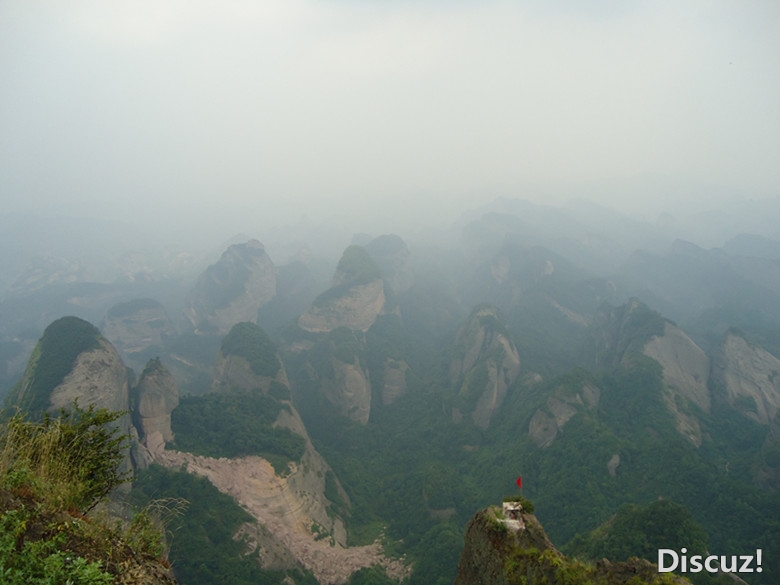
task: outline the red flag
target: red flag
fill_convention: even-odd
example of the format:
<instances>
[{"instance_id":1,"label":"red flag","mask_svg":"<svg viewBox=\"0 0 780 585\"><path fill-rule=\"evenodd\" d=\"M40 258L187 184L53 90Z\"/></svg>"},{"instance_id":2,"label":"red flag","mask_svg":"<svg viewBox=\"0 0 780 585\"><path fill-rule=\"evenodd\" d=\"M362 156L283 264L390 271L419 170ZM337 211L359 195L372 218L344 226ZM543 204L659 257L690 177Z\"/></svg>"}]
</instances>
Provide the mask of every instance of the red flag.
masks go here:
<instances>
[{"instance_id":1,"label":"red flag","mask_svg":"<svg viewBox=\"0 0 780 585\"><path fill-rule=\"evenodd\" d=\"M520 476L520 478L519 476L516 483L521 490L523 486L522 483L522 476Z\"/></svg>"}]
</instances>

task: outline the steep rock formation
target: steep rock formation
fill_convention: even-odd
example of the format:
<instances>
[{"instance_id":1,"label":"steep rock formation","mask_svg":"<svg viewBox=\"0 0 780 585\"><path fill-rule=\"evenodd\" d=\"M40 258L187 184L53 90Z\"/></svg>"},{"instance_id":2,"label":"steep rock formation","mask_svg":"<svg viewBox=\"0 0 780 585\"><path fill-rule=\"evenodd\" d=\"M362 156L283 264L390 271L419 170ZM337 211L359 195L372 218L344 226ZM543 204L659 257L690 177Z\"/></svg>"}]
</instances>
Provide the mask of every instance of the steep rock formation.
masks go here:
<instances>
[{"instance_id":1,"label":"steep rock formation","mask_svg":"<svg viewBox=\"0 0 780 585\"><path fill-rule=\"evenodd\" d=\"M704 351L697 345L678 327L666 321L663 335L653 336L643 349L643 354L658 362L663 367L663 382L668 391L666 402L676 419L678 431L698 447L702 445L702 433L698 418L678 407L678 397L682 397L708 414L711 409L711 397L707 383L709 378L710 362Z\"/></svg>"},{"instance_id":2,"label":"steep rock formation","mask_svg":"<svg viewBox=\"0 0 780 585\"><path fill-rule=\"evenodd\" d=\"M240 535L248 541L255 551L259 550L263 565L270 569L284 569L301 566L312 571L321 583L344 583L354 571L381 563L389 573L400 579L408 573L402 564L384 557L380 543L362 547L346 547L347 533L339 509L325 495L326 487L339 493L340 506L349 506L349 499L331 469L313 446L303 422L291 401L287 374L273 344L260 327L250 323L239 323L233 327L222 343L215 368L216 374L213 389L218 392L262 392L283 404L273 426L288 429L305 440L305 449L300 461L289 463L289 473L280 475L268 461L256 455L229 459L201 456L165 448L163 433L155 430L147 435L147 444L154 460L167 467L177 469L184 464L189 472L207 477L219 490L231 496L258 521L257 525L245 525Z\"/></svg>"},{"instance_id":3,"label":"steep rock formation","mask_svg":"<svg viewBox=\"0 0 780 585\"><path fill-rule=\"evenodd\" d=\"M355 357L353 362L346 363L335 357L331 359L332 376L322 380L322 387L326 396L340 413L361 424L367 424L370 415L371 405L371 386L368 375L362 366L359 358Z\"/></svg>"},{"instance_id":4,"label":"steep rock formation","mask_svg":"<svg viewBox=\"0 0 780 585\"><path fill-rule=\"evenodd\" d=\"M258 240L249 240L247 243L232 245L223 254L217 263L208 267L204 273L200 276L190 297L189 305L184 313L196 331L224 334L236 323L245 321L256 322L259 309L276 295L276 276L274 266L263 245Z\"/></svg>"},{"instance_id":5,"label":"steep rock formation","mask_svg":"<svg viewBox=\"0 0 780 585\"><path fill-rule=\"evenodd\" d=\"M329 502L325 496L325 478L330 469L312 444L301 418L290 399L290 389L286 371L271 340L260 327L249 323L241 323L234 326L224 340L217 359L214 389L218 391L258 391L276 396L285 406L279 413L274 425L289 429L304 438L306 445L304 453L294 472L284 479L298 499L293 507L318 524L327 528L341 544L346 544L346 531L342 520L336 516L331 517L328 513Z\"/></svg>"},{"instance_id":6,"label":"steep rock formation","mask_svg":"<svg viewBox=\"0 0 780 585\"><path fill-rule=\"evenodd\" d=\"M451 363L449 373L450 381L457 389L453 411L455 418L468 413L476 424L482 428L488 428L491 418L503 402L508 388L514 383L520 372L520 360L518 352L498 316L498 311L494 306L483 305L476 308L457 334L456 341L456 356Z\"/></svg>"},{"instance_id":7,"label":"steep rock formation","mask_svg":"<svg viewBox=\"0 0 780 585\"><path fill-rule=\"evenodd\" d=\"M591 583L595 585L650 585L662 582L684 585L689 582L670 574L658 574L656 565L645 560L633 558L625 563L613 563L602 561L593 566L568 559L553 546L537 518L532 514L522 510L512 514L516 518L506 518L500 508L494 507L477 513L467 526L464 546L459 565L455 585L518 585L526 583L545 583L549 585L561 585L574 582Z\"/></svg>"},{"instance_id":8,"label":"steep rock formation","mask_svg":"<svg viewBox=\"0 0 780 585\"><path fill-rule=\"evenodd\" d=\"M133 390L134 416L139 433L142 441L152 433L159 432L166 443L174 439L171 427L171 413L179 403L179 393L177 385L172 375L158 359L149 361L141 376L137 385Z\"/></svg>"},{"instance_id":9,"label":"steep rock formation","mask_svg":"<svg viewBox=\"0 0 780 585\"><path fill-rule=\"evenodd\" d=\"M383 311L385 304L384 285L379 268L362 246L352 245L345 250L333 278L332 287L316 298L310 309L299 318L298 325L306 331L318 333L329 332L339 327L345 327L351 330L367 331Z\"/></svg>"},{"instance_id":10,"label":"steep rock formation","mask_svg":"<svg viewBox=\"0 0 780 585\"><path fill-rule=\"evenodd\" d=\"M710 412L711 406L711 399L707 384L709 376L710 362L704 351L697 345L678 327L666 321L663 336L653 336L644 348L643 353L654 359L662 366L665 385L677 392L695 404L705 412Z\"/></svg>"},{"instance_id":11,"label":"steep rock formation","mask_svg":"<svg viewBox=\"0 0 780 585\"><path fill-rule=\"evenodd\" d=\"M279 477L268 462L256 456L233 459L205 457L164 449L159 445L153 453L157 462L169 468L178 469L184 465L189 472L206 477L222 492L231 496L246 510L273 536L264 543L272 542L277 546L281 543L291 554L292 558L314 574L322 585L338 585L346 582L351 574L364 567L382 565L389 576L399 581L408 576L409 571L401 562L386 557L379 541L367 546L345 547L334 539L317 539L312 529L315 520L310 514L307 505L312 493L300 492L300 487L290 480L300 471L295 471L286 478ZM272 558L277 562L288 557L281 551L277 551Z\"/></svg>"},{"instance_id":12,"label":"steep rock formation","mask_svg":"<svg viewBox=\"0 0 780 585\"><path fill-rule=\"evenodd\" d=\"M729 332L719 350L713 369L713 375L725 393L725 400L744 415L763 425L768 425L777 415L780 405L780 360L762 348L748 342L740 335L734 332Z\"/></svg>"},{"instance_id":13,"label":"steep rock formation","mask_svg":"<svg viewBox=\"0 0 780 585\"><path fill-rule=\"evenodd\" d=\"M409 261L410 253L404 241L398 236L393 234L376 237L364 247L380 269L384 281L390 290L395 294L403 293L409 290L414 283L414 275Z\"/></svg>"},{"instance_id":14,"label":"steep rock formation","mask_svg":"<svg viewBox=\"0 0 780 585\"><path fill-rule=\"evenodd\" d=\"M76 400L81 408L92 406L117 411L128 411L130 406L127 370L115 348L92 324L76 317L62 317L48 326L33 352L22 379L9 396L8 403L30 413L34 417L41 417L44 413L57 414L61 409L71 408ZM124 414L116 423L120 432L126 436L131 433L131 417ZM129 454L122 468L123 472L130 469Z\"/></svg>"},{"instance_id":15,"label":"steep rock formation","mask_svg":"<svg viewBox=\"0 0 780 585\"><path fill-rule=\"evenodd\" d=\"M544 407L538 409L529 422L529 435L538 447L548 447L563 430L568 421L582 409L592 409L597 406L600 398L600 389L589 383L584 383L577 392L572 392L562 387L555 389L552 394L548 397Z\"/></svg>"},{"instance_id":16,"label":"steep rock formation","mask_svg":"<svg viewBox=\"0 0 780 585\"><path fill-rule=\"evenodd\" d=\"M102 329L105 337L110 340L122 356L125 363L138 371L142 369L147 360L154 354L161 354L167 340L173 338L177 333L161 304L155 300L148 299L138 299L115 305L107 312Z\"/></svg>"},{"instance_id":17,"label":"steep rock formation","mask_svg":"<svg viewBox=\"0 0 780 585\"><path fill-rule=\"evenodd\" d=\"M251 391L259 389L265 393L269 391L272 381L288 386L286 373L272 341L260 327L248 322L242 322L233 326L228 334L223 340L216 359L213 389L217 391L228 391L232 389Z\"/></svg>"}]
</instances>

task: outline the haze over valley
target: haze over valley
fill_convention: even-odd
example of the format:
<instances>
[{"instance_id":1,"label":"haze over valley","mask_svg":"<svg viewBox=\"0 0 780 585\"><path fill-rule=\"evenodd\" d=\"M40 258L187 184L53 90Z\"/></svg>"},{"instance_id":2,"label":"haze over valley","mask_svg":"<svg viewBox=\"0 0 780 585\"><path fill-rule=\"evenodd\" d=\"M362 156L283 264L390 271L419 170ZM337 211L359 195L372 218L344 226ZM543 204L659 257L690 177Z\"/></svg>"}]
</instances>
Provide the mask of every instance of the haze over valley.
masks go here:
<instances>
[{"instance_id":1,"label":"haze over valley","mask_svg":"<svg viewBox=\"0 0 780 585\"><path fill-rule=\"evenodd\" d=\"M738 576L751 585L780 583L780 108L780 11L774 2L502 2L354 2L347 0L98 3L0 2L0 397L4 402L0 450L0 570L29 580L24 570L89 571L97 581L313 585L630 584L733 584L723 573L658 574L658 549L727 556L763 553L762 571ZM84 498L45 495L47 458L30 455L50 432L85 432L89 420L126 436L126 446L87 459L104 481ZM120 517L103 555L94 535Z\"/></svg>"}]
</instances>

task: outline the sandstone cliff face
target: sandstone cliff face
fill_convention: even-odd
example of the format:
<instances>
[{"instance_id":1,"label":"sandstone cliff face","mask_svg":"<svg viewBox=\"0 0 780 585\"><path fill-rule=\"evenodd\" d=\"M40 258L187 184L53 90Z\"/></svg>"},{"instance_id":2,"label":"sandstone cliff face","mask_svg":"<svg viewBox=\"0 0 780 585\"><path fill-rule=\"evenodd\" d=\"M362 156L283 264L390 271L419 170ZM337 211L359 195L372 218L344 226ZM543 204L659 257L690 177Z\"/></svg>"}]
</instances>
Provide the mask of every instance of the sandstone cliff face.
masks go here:
<instances>
[{"instance_id":1,"label":"sandstone cliff face","mask_svg":"<svg viewBox=\"0 0 780 585\"><path fill-rule=\"evenodd\" d=\"M113 345L90 323L75 317L63 317L50 324L39 341L30 359L23 378L12 394L10 403L30 413L35 418L47 413L57 416L62 409L71 409L76 400L81 408L91 407L126 412L130 410L130 395L127 369ZM121 434L137 437L130 415L126 413L114 423ZM124 472L132 469L130 452L118 470ZM131 440L131 450L138 445Z\"/></svg>"},{"instance_id":2,"label":"sandstone cliff face","mask_svg":"<svg viewBox=\"0 0 780 585\"><path fill-rule=\"evenodd\" d=\"M717 356L713 370L716 379L725 391L725 397L728 403L746 416L763 425L768 425L777 415L780 404L780 360L760 347L751 344L737 334L729 333L723 343Z\"/></svg>"},{"instance_id":3,"label":"sandstone cliff face","mask_svg":"<svg viewBox=\"0 0 780 585\"><path fill-rule=\"evenodd\" d=\"M331 288L316 298L311 308L299 318L298 324L304 330L317 333L325 333L341 327L356 331L367 331L385 307L384 283L381 277L381 270L363 247L352 245L345 250L335 272Z\"/></svg>"},{"instance_id":4,"label":"sandstone cliff face","mask_svg":"<svg viewBox=\"0 0 780 585\"><path fill-rule=\"evenodd\" d=\"M162 305L153 299L138 299L113 306L108 312L105 318L102 329L105 337L110 340L122 356L125 363L138 371L142 369L148 358L150 352L161 353L167 340L173 338L176 334L176 330L167 315Z\"/></svg>"},{"instance_id":5,"label":"sandstone cliff face","mask_svg":"<svg viewBox=\"0 0 780 585\"><path fill-rule=\"evenodd\" d=\"M262 457L252 456L231 459L207 457L166 449L163 434L160 430L151 431L147 437L147 444L154 461L177 470L184 464L188 472L205 476L222 492L231 496L257 520L257 525L245 525L239 535L247 540L252 550L259 553L264 567L271 569L305 568L312 571L322 584L338 584L346 582L350 575L361 568L381 563L394 578L402 579L409 572L402 564L386 558L379 543L361 547L347 547L347 534L345 525L325 495L326 482L333 482L329 488L338 490L341 500L348 503L349 499L328 465L312 444L303 422L291 401L286 398L279 398L284 405L273 425L289 429L305 439L305 451L299 462L290 464L290 472L284 476L277 475L272 465ZM281 359L273 376L258 374L248 359L230 352L224 343L216 364L215 390L222 392L237 390L277 393L281 397L280 384L290 393L286 372ZM329 534L327 538L317 538L320 533Z\"/></svg>"},{"instance_id":6,"label":"sandstone cliff face","mask_svg":"<svg viewBox=\"0 0 780 585\"><path fill-rule=\"evenodd\" d=\"M667 322L662 336L654 336L645 346L643 353L657 361L663 368L664 383L671 389L679 393L698 406L705 412L710 412L711 406L711 399L707 384L709 378L710 362L704 351L689 338L679 327Z\"/></svg>"},{"instance_id":7,"label":"sandstone cliff face","mask_svg":"<svg viewBox=\"0 0 780 585\"><path fill-rule=\"evenodd\" d=\"M174 439L171 427L171 413L179 403L179 391L175 380L168 370L157 360L151 360L143 372L137 385L134 389L134 414L141 440L158 431L166 443Z\"/></svg>"},{"instance_id":8,"label":"sandstone cliff face","mask_svg":"<svg viewBox=\"0 0 780 585\"><path fill-rule=\"evenodd\" d=\"M209 267L200 277L193 291L185 314L196 331L224 334L237 322L256 322L259 309L276 295L276 277L273 263L266 253L263 245L258 240L251 240L246 243L230 246L217 263Z\"/></svg>"},{"instance_id":9,"label":"sandstone cliff face","mask_svg":"<svg viewBox=\"0 0 780 585\"><path fill-rule=\"evenodd\" d=\"M114 411L130 411L129 385L127 370L115 348L104 338L100 338L100 347L80 354L71 371L51 393L49 413L56 414L61 409L71 407L76 399L82 408L92 405ZM116 423L121 435L131 435L132 423L130 415L125 413ZM133 467L129 451L119 469L120 472L130 471ZM126 490L130 486L121 486Z\"/></svg>"},{"instance_id":10,"label":"sandstone cliff face","mask_svg":"<svg viewBox=\"0 0 780 585\"><path fill-rule=\"evenodd\" d=\"M455 407L460 414L470 413L474 423L483 428L488 428L491 419L503 402L508 388L514 383L520 372L520 360L518 352L505 329L499 321L497 308L490 306L485 306L475 309L466 324L461 328L456 337L457 357L451 362L449 374L451 382L459 387Z\"/></svg>"},{"instance_id":11,"label":"sandstone cliff face","mask_svg":"<svg viewBox=\"0 0 780 585\"><path fill-rule=\"evenodd\" d=\"M218 355L214 385L214 390L228 392L232 390L270 392L272 384L286 389L287 397L279 400L287 407L281 410L273 425L289 429L304 438L306 445L301 461L287 477L280 478L289 489L290 501L284 503L284 507L289 509L283 513L297 515L294 519L294 523L308 523L308 529L314 521L333 534L335 540L342 545L346 545L346 530L342 520L329 512L329 502L325 496L326 476L331 469L314 447L299 414L289 398L290 391L287 373L281 360L274 356L278 363L274 376L258 374L247 359L239 355L228 353L229 346L223 345L223 349ZM269 368L269 374L276 368ZM344 492L344 499L348 500Z\"/></svg>"},{"instance_id":12,"label":"sandstone cliff face","mask_svg":"<svg viewBox=\"0 0 780 585\"><path fill-rule=\"evenodd\" d=\"M384 308L385 304L384 284L382 279L377 278L367 283L345 287L341 285L326 292L327 298L322 295L318 298L309 310L300 317L298 323L301 328L307 331L319 333L329 332L339 327L345 327L352 330L367 331L375 321Z\"/></svg>"},{"instance_id":13,"label":"sandstone cliff face","mask_svg":"<svg viewBox=\"0 0 780 585\"><path fill-rule=\"evenodd\" d=\"M379 542L367 546L345 547L339 529L334 530L334 543L327 539L317 540L312 530L314 521L327 528L311 514L312 492L303 491L296 479L300 467L285 479L277 476L269 463L260 457L244 457L237 459L217 459L162 449L160 443L153 453L157 462L169 468L178 469L184 464L189 472L206 477L222 492L231 496L258 521L258 525L270 533L263 538L257 538L258 546L278 547L270 562L281 568L280 562L292 559L307 569L324 585L338 585L346 582L351 574L362 568L380 564L392 578L400 580L408 575L408 569L400 562L386 557ZM281 544L291 556L278 549Z\"/></svg>"},{"instance_id":14,"label":"sandstone cliff face","mask_svg":"<svg viewBox=\"0 0 780 585\"><path fill-rule=\"evenodd\" d=\"M555 391L548 398L544 407L538 409L533 416L529 424L529 435L538 447L549 447L571 418L581 410L598 406L601 392L598 387L585 383L578 392L572 394L561 389Z\"/></svg>"},{"instance_id":15,"label":"sandstone cliff face","mask_svg":"<svg viewBox=\"0 0 780 585\"><path fill-rule=\"evenodd\" d=\"M708 414L711 409L711 398L708 385L710 362L704 351L689 338L681 329L666 321L663 335L653 336L643 349L644 354L658 362L663 367L663 382L669 392L666 396L666 402L676 419L678 431L698 447L702 445L702 434L699 420L694 416L685 412L678 408L676 396L682 396Z\"/></svg>"},{"instance_id":16,"label":"sandstone cliff face","mask_svg":"<svg viewBox=\"0 0 780 585\"><path fill-rule=\"evenodd\" d=\"M333 378L327 378L322 381L322 387L325 394L332 404L337 407L340 413L361 424L367 424L369 419L371 407L371 385L367 374L362 367L359 359L355 357L353 363L345 363L334 357L331 361L333 373Z\"/></svg>"}]
</instances>

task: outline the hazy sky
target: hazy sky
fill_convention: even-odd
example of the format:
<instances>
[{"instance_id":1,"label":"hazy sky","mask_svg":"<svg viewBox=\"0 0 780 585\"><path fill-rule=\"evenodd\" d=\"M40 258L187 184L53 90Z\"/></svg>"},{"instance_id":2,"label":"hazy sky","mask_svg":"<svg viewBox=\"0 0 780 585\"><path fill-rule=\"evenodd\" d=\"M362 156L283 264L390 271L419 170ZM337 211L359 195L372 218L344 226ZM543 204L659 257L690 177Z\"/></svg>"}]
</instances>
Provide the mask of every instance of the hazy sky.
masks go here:
<instances>
[{"instance_id":1,"label":"hazy sky","mask_svg":"<svg viewBox=\"0 0 780 585\"><path fill-rule=\"evenodd\" d=\"M775 0L522 1L328 0L135 0L131 2L70 0L0 0L0 211L26 209L131 219L156 218L235 221L237 228L325 213L368 214L383 218L447 203L458 210L504 195L558 203L582 194L620 207L707 192L765 197L780 195L780 4Z\"/></svg>"}]
</instances>

